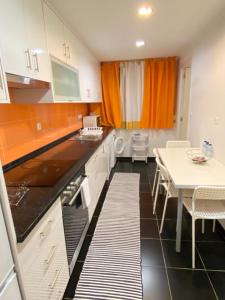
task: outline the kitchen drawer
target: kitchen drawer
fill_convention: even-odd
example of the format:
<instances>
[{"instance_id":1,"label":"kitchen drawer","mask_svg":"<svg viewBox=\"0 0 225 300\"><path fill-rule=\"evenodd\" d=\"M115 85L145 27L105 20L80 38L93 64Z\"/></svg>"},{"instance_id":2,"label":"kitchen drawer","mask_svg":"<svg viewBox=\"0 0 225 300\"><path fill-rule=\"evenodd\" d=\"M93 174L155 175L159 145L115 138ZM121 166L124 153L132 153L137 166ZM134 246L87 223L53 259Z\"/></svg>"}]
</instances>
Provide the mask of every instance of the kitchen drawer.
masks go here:
<instances>
[{"instance_id":1,"label":"kitchen drawer","mask_svg":"<svg viewBox=\"0 0 225 300\"><path fill-rule=\"evenodd\" d=\"M58 244L55 251L38 258L34 263L25 273L24 281L24 285L27 297L30 300L36 300L59 299L60 292L64 292L69 279L69 272L65 244L63 241L61 244ZM46 259L50 259L48 265L46 265Z\"/></svg>"},{"instance_id":2,"label":"kitchen drawer","mask_svg":"<svg viewBox=\"0 0 225 300\"><path fill-rule=\"evenodd\" d=\"M40 221L25 240L23 243L17 244L19 262L23 270L28 269L31 264L39 257L41 253L44 253L51 243L59 240L59 235L64 237L63 227L62 222L62 214L61 203L58 199L53 205L46 214ZM60 227L62 230L55 230L56 226Z\"/></svg>"},{"instance_id":3,"label":"kitchen drawer","mask_svg":"<svg viewBox=\"0 0 225 300\"><path fill-rule=\"evenodd\" d=\"M64 292L68 282L69 278L69 270L67 261L66 250L64 244L62 244L54 259L53 260L51 265L49 269L43 279L41 283L41 287L44 293L44 295L43 296L47 295L46 299L52 299L58 300L61 295L60 291L61 292ZM43 297L41 298L44 299Z\"/></svg>"}]
</instances>

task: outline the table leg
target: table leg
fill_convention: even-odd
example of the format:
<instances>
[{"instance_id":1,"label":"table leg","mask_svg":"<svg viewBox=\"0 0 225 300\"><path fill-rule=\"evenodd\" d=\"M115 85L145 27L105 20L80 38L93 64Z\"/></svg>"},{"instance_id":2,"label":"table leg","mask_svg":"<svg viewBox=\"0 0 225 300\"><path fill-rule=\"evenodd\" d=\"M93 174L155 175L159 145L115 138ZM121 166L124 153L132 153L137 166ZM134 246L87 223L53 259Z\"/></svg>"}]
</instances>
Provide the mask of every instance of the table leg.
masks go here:
<instances>
[{"instance_id":1,"label":"table leg","mask_svg":"<svg viewBox=\"0 0 225 300\"><path fill-rule=\"evenodd\" d=\"M180 252L181 250L181 239L182 225L182 221L183 203L183 196L182 189L179 189L178 192L178 196L177 213L177 224L176 229L177 227L176 238L176 252Z\"/></svg>"}]
</instances>

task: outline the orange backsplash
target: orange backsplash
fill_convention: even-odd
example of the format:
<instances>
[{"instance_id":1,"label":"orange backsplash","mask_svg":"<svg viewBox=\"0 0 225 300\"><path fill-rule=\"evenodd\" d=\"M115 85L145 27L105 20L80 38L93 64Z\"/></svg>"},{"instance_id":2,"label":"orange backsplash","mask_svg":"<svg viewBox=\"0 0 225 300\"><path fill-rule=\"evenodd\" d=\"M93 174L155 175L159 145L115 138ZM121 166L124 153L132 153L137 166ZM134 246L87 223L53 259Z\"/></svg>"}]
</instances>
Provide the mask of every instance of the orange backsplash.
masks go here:
<instances>
[{"instance_id":1,"label":"orange backsplash","mask_svg":"<svg viewBox=\"0 0 225 300\"><path fill-rule=\"evenodd\" d=\"M69 133L82 127L82 120L77 119L79 114L86 115L88 114L88 104L71 104L63 103L61 104L0 104L0 157L3 165L4 165L33 151ZM37 129L37 123L41 123L43 129L39 131Z\"/></svg>"}]
</instances>

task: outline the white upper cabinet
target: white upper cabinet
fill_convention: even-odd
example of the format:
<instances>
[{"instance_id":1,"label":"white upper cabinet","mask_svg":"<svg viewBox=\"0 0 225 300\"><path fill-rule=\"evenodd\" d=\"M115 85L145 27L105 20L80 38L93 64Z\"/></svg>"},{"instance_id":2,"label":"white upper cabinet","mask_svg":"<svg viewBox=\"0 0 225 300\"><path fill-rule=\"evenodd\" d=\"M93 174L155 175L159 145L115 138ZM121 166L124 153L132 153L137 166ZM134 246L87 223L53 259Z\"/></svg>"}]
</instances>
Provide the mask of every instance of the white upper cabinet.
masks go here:
<instances>
[{"instance_id":1,"label":"white upper cabinet","mask_svg":"<svg viewBox=\"0 0 225 300\"><path fill-rule=\"evenodd\" d=\"M44 10L46 27L47 35L47 41L49 53L56 58L69 65L73 67L78 68L79 73L81 101L86 102L98 102L102 100L101 89L100 68L100 64L83 43L69 30L52 10L44 3Z\"/></svg>"},{"instance_id":2,"label":"white upper cabinet","mask_svg":"<svg viewBox=\"0 0 225 300\"><path fill-rule=\"evenodd\" d=\"M99 102L102 100L101 87L100 67L100 63L97 60L90 52L90 51L81 44L80 43L79 52L79 63L80 85L81 99L85 102Z\"/></svg>"},{"instance_id":3,"label":"white upper cabinet","mask_svg":"<svg viewBox=\"0 0 225 300\"><path fill-rule=\"evenodd\" d=\"M29 76L31 69L31 61L29 55L29 51L27 43L26 27L25 23L24 12L24 5L23 0L0 0L0 44L3 62L5 71L9 73L16 74L24 76Z\"/></svg>"},{"instance_id":4,"label":"white upper cabinet","mask_svg":"<svg viewBox=\"0 0 225 300\"><path fill-rule=\"evenodd\" d=\"M44 13L46 28L47 38L47 42L49 54L50 54L59 59L63 61L65 61L66 57L66 46L64 38L64 26L62 22L50 8L44 3Z\"/></svg>"},{"instance_id":5,"label":"white upper cabinet","mask_svg":"<svg viewBox=\"0 0 225 300\"><path fill-rule=\"evenodd\" d=\"M51 82L50 69L50 62L48 53L47 48L47 42L45 30L45 26L44 22L42 0L24 0L25 8L25 23L28 30L28 47L30 51L32 70L32 77L35 77L37 79L46 81Z\"/></svg>"},{"instance_id":6,"label":"white upper cabinet","mask_svg":"<svg viewBox=\"0 0 225 300\"><path fill-rule=\"evenodd\" d=\"M50 64L47 49L42 4L42 0L0 0L0 4L3 9L0 10L0 41L5 72L29 77L41 80L50 81Z\"/></svg>"}]
</instances>

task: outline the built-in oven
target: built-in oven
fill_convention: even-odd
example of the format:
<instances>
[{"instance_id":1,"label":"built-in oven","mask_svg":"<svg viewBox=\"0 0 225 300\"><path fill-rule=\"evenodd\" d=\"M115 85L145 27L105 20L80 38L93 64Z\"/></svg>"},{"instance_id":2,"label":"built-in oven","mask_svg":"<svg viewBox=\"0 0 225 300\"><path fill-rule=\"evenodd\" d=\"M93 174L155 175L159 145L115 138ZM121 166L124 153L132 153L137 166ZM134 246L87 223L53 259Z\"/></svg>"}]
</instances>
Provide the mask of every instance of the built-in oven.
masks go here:
<instances>
[{"instance_id":1,"label":"built-in oven","mask_svg":"<svg viewBox=\"0 0 225 300\"><path fill-rule=\"evenodd\" d=\"M70 273L72 272L74 266L87 231L89 225L88 204L89 199L86 198L90 196L88 193L87 177L80 175L77 177L72 179L70 183L66 187L60 196L61 201L62 205L63 219L65 238L66 243L67 255L69 265Z\"/></svg>"}]
</instances>

